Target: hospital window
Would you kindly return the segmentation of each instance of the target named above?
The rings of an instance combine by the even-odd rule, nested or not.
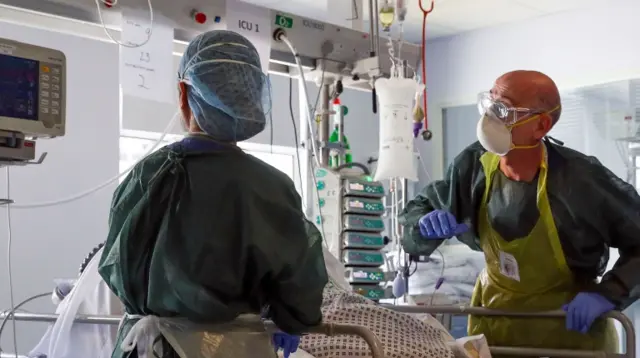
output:
[[[292,148],[289,153],[288,148],[278,148],[274,150],[271,146],[256,144],[242,144],[238,144],[245,152],[254,156],[281,171],[288,176],[298,185],[295,174],[296,173],[295,156]],[[121,173],[129,169],[148,152],[151,147],[155,144],[157,140],[149,137],[127,136],[120,136],[120,148],[119,169]],[[181,136],[173,136],[165,138],[157,147],[157,149],[181,139]],[[126,177],[124,176],[120,178],[120,182]]]

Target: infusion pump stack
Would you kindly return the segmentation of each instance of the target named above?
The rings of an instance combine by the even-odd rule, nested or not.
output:
[[[66,87],[66,56],[60,51],[6,39],[0,37],[0,164],[5,165],[19,165],[39,163],[44,159],[44,153],[37,162],[33,162],[36,154],[36,138],[51,138],[65,136]]]
[[[346,266],[345,276],[353,291],[374,301],[390,298],[392,292],[386,287],[389,277],[383,270],[385,263],[385,256],[381,250],[389,243],[389,239],[383,235],[385,224],[383,217],[385,210],[383,199],[385,195],[385,189],[382,183],[374,181],[355,168],[346,168],[338,171],[326,168],[315,168],[317,202],[313,209],[313,216],[315,223],[322,231],[329,251]]]

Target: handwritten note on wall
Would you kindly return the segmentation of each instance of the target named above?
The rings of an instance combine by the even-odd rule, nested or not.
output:
[[[174,31],[173,27],[167,25],[168,21],[155,14],[152,29],[150,21],[148,10],[124,8],[122,15],[122,32],[121,43],[129,45],[120,47],[120,78],[123,94],[160,102],[174,103],[173,90],[176,85],[176,76],[173,63],[173,49]],[[146,42],[143,46],[135,46]]]
[[[269,67],[268,67],[271,50],[272,23],[269,9],[259,7],[239,1],[234,1],[228,0],[226,3],[226,24],[228,30],[240,33],[253,43],[260,57],[262,70],[267,75]]]

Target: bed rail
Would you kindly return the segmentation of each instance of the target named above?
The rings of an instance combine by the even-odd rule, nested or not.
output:
[[[343,324],[324,323],[309,330],[307,333],[314,334],[321,334],[330,336],[341,335],[355,335],[364,339],[370,347],[373,358],[385,358],[383,346],[379,339],[367,328],[362,326]],[[75,319],[75,323],[88,324],[97,324],[118,325],[122,317],[118,316],[79,315],[78,315]],[[36,322],[46,322],[53,323],[58,319],[58,314],[38,314],[32,313],[17,312],[8,318],[17,320],[15,321]],[[266,326],[268,330],[277,330],[276,325],[269,321],[266,321]],[[0,321],[5,319],[9,313],[0,313]],[[241,322],[242,317],[238,318]]]
[[[627,316],[618,311],[612,311],[604,316],[619,321],[622,326],[625,333],[625,354],[608,352],[558,349],[544,349],[524,347],[506,347],[494,346],[490,348],[492,354],[531,357],[562,357],[571,358],[575,357],[588,358],[594,357],[603,358],[636,358],[636,351],[635,330],[631,321]],[[380,306],[399,312],[411,313],[447,314],[458,315],[495,316],[510,317],[563,318],[567,315],[563,310],[543,312],[512,312],[495,310],[479,307],[459,306],[455,305],[429,306],[397,306],[384,304]]]

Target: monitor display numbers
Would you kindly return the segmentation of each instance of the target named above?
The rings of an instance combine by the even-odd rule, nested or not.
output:
[[[38,61],[20,58],[12,56],[0,54],[0,117],[7,117],[34,120],[38,120],[39,82],[39,65]]]

